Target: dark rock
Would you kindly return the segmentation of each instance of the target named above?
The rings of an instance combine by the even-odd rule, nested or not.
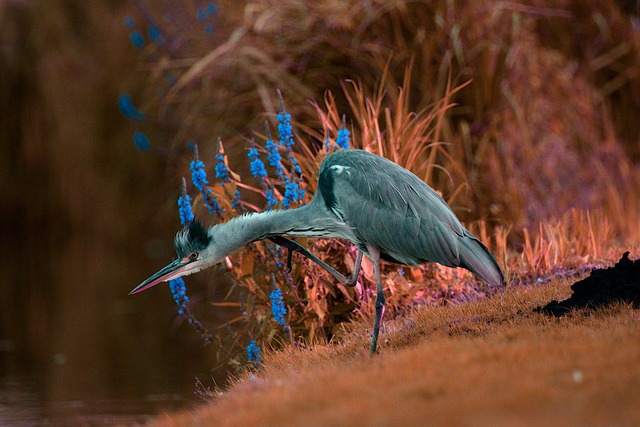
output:
[[[571,287],[573,293],[571,297],[563,301],[553,301],[543,307],[539,307],[534,311],[559,317],[565,314],[573,308],[594,308],[608,305],[617,302],[626,302],[632,304],[634,308],[640,308],[640,260],[631,261],[628,257],[630,252],[625,252],[619,262],[610,268],[593,270],[589,277],[574,283]]]

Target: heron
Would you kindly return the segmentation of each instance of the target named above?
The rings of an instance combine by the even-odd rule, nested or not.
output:
[[[129,293],[136,294],[164,282],[201,271],[218,263],[248,243],[267,239],[289,249],[289,268],[293,251],[298,252],[323,268],[343,285],[354,286],[357,282],[363,255],[372,261],[376,285],[375,316],[369,351],[374,355],[377,351],[377,343],[385,307],[385,299],[381,277],[381,260],[404,265],[414,266],[427,262],[435,262],[448,267],[463,267],[494,287],[503,284],[504,277],[499,265],[486,246],[462,225],[451,208],[437,192],[410,171],[385,158],[363,150],[349,149],[330,153],[320,165],[316,192],[310,203],[293,209],[284,209],[245,214],[206,229],[197,219],[177,232],[174,241],[177,259],[144,281]],[[358,247],[353,273],[347,276],[340,273],[293,240],[286,237],[343,238]]]

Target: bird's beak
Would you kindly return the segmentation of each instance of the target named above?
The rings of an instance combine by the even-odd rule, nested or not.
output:
[[[187,258],[177,259],[144,281],[130,292],[129,295],[138,293],[148,289],[160,283],[169,281],[176,278],[192,273],[195,268],[197,268],[197,262],[192,261]]]

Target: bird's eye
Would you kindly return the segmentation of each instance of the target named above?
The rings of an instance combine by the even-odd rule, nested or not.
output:
[[[198,258],[198,252],[192,252],[188,255],[188,259],[191,260],[196,260],[194,259]]]

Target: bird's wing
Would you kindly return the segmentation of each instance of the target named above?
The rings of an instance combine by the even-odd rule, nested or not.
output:
[[[457,266],[461,263],[457,238],[464,235],[464,229],[449,206],[436,192],[412,173],[390,161],[360,150],[349,150],[333,154],[322,164],[319,180],[319,187],[328,208],[350,225],[361,242],[376,246],[391,259],[406,264],[414,264],[426,261],[434,261],[447,266]]]

